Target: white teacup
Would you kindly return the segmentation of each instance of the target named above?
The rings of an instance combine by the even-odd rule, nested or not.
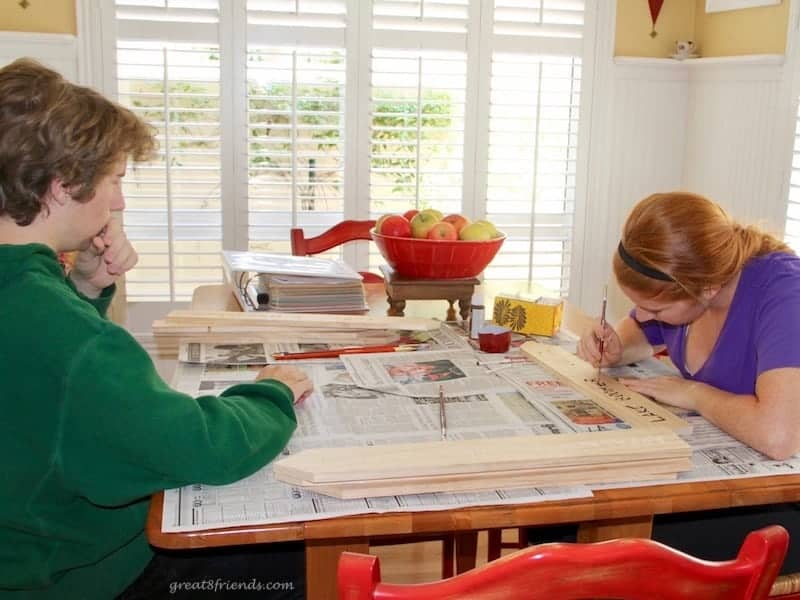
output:
[[[694,55],[696,52],[696,45],[694,41],[690,40],[679,40],[675,42],[675,47],[676,55],[680,57],[688,57]]]

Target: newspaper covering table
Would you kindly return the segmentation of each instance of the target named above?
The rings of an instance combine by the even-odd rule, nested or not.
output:
[[[551,435],[625,429],[631,426],[581,393],[559,382],[551,373],[513,351],[505,355],[491,355],[474,350],[460,337],[445,333],[430,346],[438,349],[422,352],[349,355],[336,360],[296,361],[314,381],[315,392],[297,410],[298,428],[284,452],[285,456],[308,448],[406,443],[439,440],[439,385],[443,386],[446,396],[448,440],[535,435]],[[499,490],[491,492],[422,494],[351,500],[339,500],[276,481],[270,464],[247,478],[225,486],[198,484],[164,492],[163,532],[178,532],[236,526],[311,520],[366,513],[452,509],[458,507],[544,501],[591,496],[591,489],[585,486]],[[692,433],[683,436],[693,449],[693,470],[678,474],[681,482],[799,472],[800,458],[775,462],[728,436],[696,414],[680,414],[694,425]],[[252,380],[272,351],[287,351],[285,344],[278,349],[265,347],[259,364],[221,361],[178,365],[175,387],[191,395],[217,394],[235,383]],[[639,364],[607,370],[612,377],[643,377],[676,373],[672,367],[652,358]],[[208,359],[218,355],[211,348],[194,349],[194,354]],[[562,339],[556,342],[574,346],[574,340]]]

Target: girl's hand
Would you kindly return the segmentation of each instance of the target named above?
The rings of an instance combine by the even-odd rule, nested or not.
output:
[[[705,384],[673,376],[662,376],[653,378],[637,379],[622,378],[618,381],[633,390],[650,397],[659,402],[692,411],[697,411],[697,394]]]
[[[596,367],[605,367],[612,366],[618,363],[622,357],[623,346],[619,336],[612,326],[607,323],[604,326],[598,321],[593,324],[592,329],[581,338],[577,346],[577,356]],[[601,364],[600,342],[601,338],[604,342],[604,345]]]

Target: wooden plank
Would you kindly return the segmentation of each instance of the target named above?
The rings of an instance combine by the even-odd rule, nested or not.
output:
[[[284,343],[304,341],[325,342],[333,342],[342,341],[363,344],[365,340],[375,344],[383,342],[387,343],[397,340],[398,332],[382,332],[378,330],[321,330],[261,329],[245,327],[230,328],[198,327],[180,327],[166,326],[157,321],[153,323],[153,336],[168,337],[183,337],[204,338],[210,341],[223,339],[230,342],[269,340]]]
[[[644,427],[622,431],[578,433],[553,436],[533,436],[400,444],[381,446],[309,449],[274,462],[276,479],[342,498],[350,498],[443,491],[478,490],[560,484],[583,484],[607,482],[643,481],[674,478],[677,473],[691,468],[691,448],[672,431],[663,427]]]
[[[678,472],[691,469],[691,461],[681,459],[634,465],[626,463],[613,463],[602,466],[589,468],[582,466],[548,469],[532,469],[524,471],[512,471],[477,473],[462,475],[401,478],[381,480],[349,481],[325,484],[311,484],[301,481],[287,482],[312,491],[344,499],[440,492],[478,491],[563,485],[580,485],[674,480]]]
[[[285,313],[265,311],[247,312],[174,310],[167,314],[166,321],[167,325],[196,326],[244,326],[258,328],[282,327],[316,329],[350,330],[355,329],[398,329],[418,331],[440,329],[442,321],[431,319],[404,317],[401,322],[397,317],[387,317],[364,315],[346,315]]]
[[[326,483],[347,480],[359,480],[521,470],[554,466],[581,465],[601,465],[608,462],[687,457],[692,452],[688,445],[669,429],[653,427],[619,431],[585,432],[549,436],[545,435],[396,444],[377,446],[308,449],[275,462],[276,477],[286,476],[312,483]]]
[[[662,425],[681,433],[691,433],[691,424],[677,416],[669,410],[646,397],[628,388],[611,377],[601,374],[598,380],[597,369],[563,348],[558,346],[531,341],[523,344],[520,349],[557,376],[566,384],[579,390],[620,418],[635,425]]]

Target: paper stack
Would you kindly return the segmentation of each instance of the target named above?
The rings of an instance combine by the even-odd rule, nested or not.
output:
[[[260,274],[259,285],[262,290],[266,290],[267,298],[267,309],[287,312],[320,312],[357,313],[364,312],[368,309],[362,281],[335,278],[288,275],[268,275]]]
[[[368,310],[361,275],[342,261],[318,258],[249,252],[223,251],[223,262],[227,281],[244,310],[271,310],[283,312],[310,313],[362,313]]]

